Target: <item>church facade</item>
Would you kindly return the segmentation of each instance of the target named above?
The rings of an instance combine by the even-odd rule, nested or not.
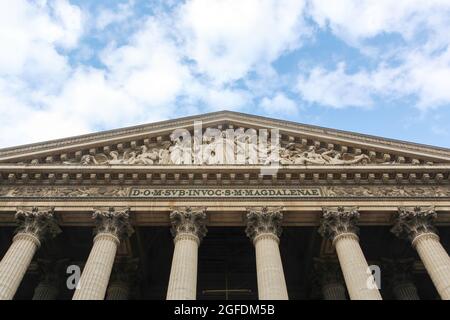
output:
[[[0,299],[75,300],[177,299],[182,300],[209,299],[269,299],[382,300],[450,299],[450,150],[227,111],[213,113],[0,150]]]

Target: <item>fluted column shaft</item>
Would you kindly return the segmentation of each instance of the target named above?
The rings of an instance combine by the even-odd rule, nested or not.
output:
[[[326,300],[347,300],[346,295],[346,291],[345,287],[343,283],[337,282],[333,282],[335,283],[324,284],[322,287],[322,291],[323,299]]]
[[[400,258],[395,259],[389,258],[382,258],[383,281],[390,287],[394,297],[397,300],[420,300],[418,294],[417,289],[413,281],[413,274],[415,258]]]
[[[118,238],[114,235],[109,233],[98,233],[94,239],[94,244],[87,261],[78,286],[73,297],[73,300],[104,300],[106,292],[117,249],[120,242]]]
[[[15,218],[18,225],[17,234],[13,237],[13,242],[0,263],[0,300],[12,300],[37,250],[40,246],[41,242],[44,238],[50,238],[54,237],[61,232],[53,217],[53,209],[41,211],[36,206],[29,210],[16,210]]]
[[[313,283],[321,288],[322,298],[325,300],[347,300],[346,290],[342,273],[339,263],[336,257],[324,257],[320,258],[314,258],[314,272],[313,277],[314,281]]]
[[[39,239],[34,235],[27,233],[18,233],[14,238],[10,247],[0,263],[0,300],[12,300],[33,258],[36,251],[40,245]]]
[[[321,291],[323,300],[347,300],[346,290],[342,273],[337,257],[323,257],[321,258],[314,258],[314,266],[313,283],[319,287]]]
[[[441,244],[439,239],[438,232],[434,225],[434,221],[437,215],[433,207],[423,208],[425,207],[403,208],[398,209],[394,224],[391,230],[396,236],[410,240],[412,245],[416,250],[435,286],[439,294],[443,300],[450,300],[450,257]]]
[[[351,300],[382,300],[381,296],[373,281],[373,277],[369,270],[367,262],[359,244],[357,221],[359,218],[359,212],[354,208],[349,208],[340,207],[336,208],[323,208],[323,215],[320,227],[318,231],[324,238],[331,240],[335,248],[348,292]]]
[[[104,300],[118,246],[121,240],[131,235],[133,231],[129,221],[129,209],[116,212],[114,208],[110,208],[106,211],[98,210],[94,212],[93,216],[96,226],[95,230],[96,236],[94,237],[93,246],[74,294],[73,300]]]
[[[358,237],[352,233],[340,234],[334,239],[334,244],[349,294],[351,300],[381,300],[381,295],[377,289],[370,288],[368,284],[370,275],[367,271],[369,270],[367,262],[359,244]]]
[[[257,278],[258,290],[258,295],[260,300],[288,300],[288,295],[281,258],[279,248],[279,240],[277,236],[272,233],[264,233],[255,237],[254,242],[256,257]]]
[[[127,258],[117,259],[114,264],[110,279],[109,284],[106,295],[106,300],[128,300],[132,293],[132,289],[137,281],[138,275],[137,271],[139,267],[138,259],[134,258],[126,257]]]
[[[124,282],[114,282],[109,285],[109,286],[107,290],[106,300],[128,300],[130,293],[130,287],[128,283]]]
[[[418,254],[431,278],[439,294],[443,300],[450,300],[450,258],[449,256],[441,244],[437,235],[433,233],[425,233],[417,236],[412,242],[413,246],[417,250]]]
[[[255,247],[256,261],[258,292],[258,296],[260,300],[288,300],[288,295],[279,248],[279,237],[282,231],[281,224],[283,216],[281,212],[281,208],[275,208],[263,207],[261,208],[248,208],[246,234],[252,241]]]
[[[174,240],[175,245],[172,262],[168,288],[166,296],[167,300],[196,300],[197,279],[198,257],[198,248],[202,239],[206,235],[207,231],[205,224],[206,218],[206,208],[197,208],[187,207],[185,208],[179,208],[173,211],[170,216],[172,226],[171,230]]]
[[[32,300],[56,300],[59,291],[55,284],[43,281],[39,283],[37,287],[35,288]]]
[[[411,282],[405,282],[394,285],[392,290],[394,295],[397,300],[420,300],[420,299],[418,295],[416,286]]]
[[[177,235],[175,239],[175,245],[171,269],[168,289],[167,294],[167,300],[195,300],[196,298],[198,254],[199,238],[195,235],[186,233]]]

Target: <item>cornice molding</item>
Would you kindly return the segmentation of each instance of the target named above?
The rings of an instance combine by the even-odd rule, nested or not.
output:
[[[171,120],[113,130],[44,142],[3,149],[0,149],[0,162],[23,156],[29,157],[46,152],[55,152],[61,148],[69,148],[73,150],[80,148],[85,148],[95,144],[116,142],[120,139],[137,139],[149,134],[155,134],[170,131],[176,128],[187,128],[192,127],[194,121],[203,121],[206,126],[214,123],[233,122],[247,124],[255,128],[278,128],[283,132],[303,135],[312,138],[332,140],[341,143],[360,145],[389,151],[402,152],[408,154],[450,161],[450,149],[424,145],[396,140],[338,130],[319,127],[263,117],[228,111],[221,111],[197,116],[193,116]]]

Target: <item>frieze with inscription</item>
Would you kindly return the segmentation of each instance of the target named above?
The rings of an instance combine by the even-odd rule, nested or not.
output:
[[[249,197],[281,197],[285,198],[308,197],[323,197],[321,188],[250,188],[246,189],[226,188],[210,188],[188,189],[165,189],[143,188],[133,188],[130,193],[131,197],[169,198],[202,197],[234,198]]]
[[[202,187],[196,188],[155,188],[139,187],[107,186],[18,186],[14,187],[0,187],[0,198],[25,198],[29,197],[50,198],[78,198],[101,197],[121,197],[162,199],[167,198],[173,199],[180,198],[269,198],[280,197],[278,198],[338,197],[381,197],[385,198],[396,197],[404,198],[413,197],[433,197],[437,198],[450,197],[450,186],[335,186],[313,187],[278,187],[256,188],[220,188],[216,187],[206,188]]]

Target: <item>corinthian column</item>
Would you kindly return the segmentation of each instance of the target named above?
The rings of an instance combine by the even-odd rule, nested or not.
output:
[[[116,261],[113,268],[106,296],[106,300],[128,300],[131,294],[131,290],[135,283],[137,278],[138,262],[139,260],[135,259],[126,258],[120,261]]]
[[[53,210],[43,211],[39,211],[38,208],[32,208],[31,211],[22,210],[18,210],[15,216],[17,222],[19,226],[13,239],[13,242],[0,263],[0,300],[11,300],[14,296],[37,250],[41,246],[41,241],[48,237],[54,237],[61,231],[53,218]]]
[[[170,215],[172,226],[171,232],[174,238],[174,242],[175,246],[173,256],[170,276],[167,294],[167,300],[196,300],[198,256],[198,248],[202,239],[206,234],[207,230],[205,225],[206,213],[204,208],[193,208],[189,207],[187,208],[174,210]]]
[[[97,210],[93,215],[96,225],[94,243],[84,269],[73,297],[73,300],[104,300],[117,249],[121,240],[131,235],[133,231],[129,222],[129,210],[115,211],[113,207],[106,211]]]
[[[248,209],[246,234],[252,241],[255,247],[256,257],[257,278],[258,288],[258,295],[260,300],[288,300],[288,294],[283,269],[279,248],[279,237],[282,231],[281,226],[282,214],[279,208],[270,208],[264,207],[260,209],[252,208]]]
[[[358,229],[356,223],[359,217],[359,212],[355,209],[346,210],[342,206],[334,209],[328,208],[324,208],[319,233],[325,238],[331,240],[336,250],[349,295],[351,300],[381,300],[381,296],[374,283],[372,274],[369,271],[368,264],[366,260],[359,244]]]
[[[417,289],[412,279],[412,270],[414,259],[403,259],[399,260],[385,259],[383,261],[383,271],[385,275],[384,279],[388,279],[393,294],[396,300],[420,300],[418,294]]]
[[[65,272],[64,268],[65,268],[69,259],[57,260],[59,261],[51,260],[44,260],[38,259],[38,266],[41,277],[39,284],[35,288],[32,300],[56,300],[58,295],[60,286]]]
[[[400,208],[396,216],[394,225],[391,231],[400,238],[405,238],[409,240],[418,253],[438,292],[443,300],[450,300],[450,258],[440,242],[434,223],[436,217],[436,213],[433,208],[424,208],[416,207],[414,208]]]
[[[334,259],[318,258],[320,259],[315,259],[314,267],[316,279],[321,289],[323,300],[347,300],[346,295],[346,290],[344,281],[340,267],[339,262]]]

